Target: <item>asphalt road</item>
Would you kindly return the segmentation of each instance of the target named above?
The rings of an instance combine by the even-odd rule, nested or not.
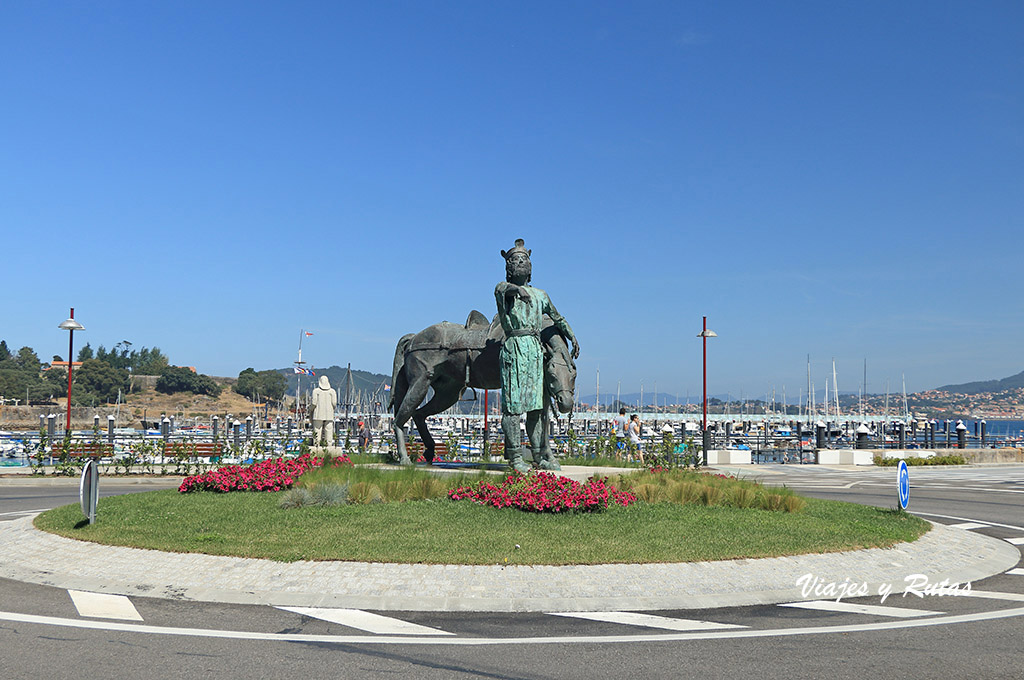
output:
[[[883,604],[877,595],[842,600],[851,605],[868,605],[865,611],[814,610],[773,605],[712,610],[644,612],[672,620],[708,622],[714,625],[681,632],[634,621],[614,622],[544,614],[387,613],[389,617],[443,631],[430,643],[408,644],[393,635],[382,635],[271,607],[186,602],[137,597],[130,598],[143,623],[81,616],[67,590],[0,580],[0,611],[21,615],[23,620],[0,620],[3,678],[78,678],[84,676],[148,678],[205,674],[227,677],[294,678],[298,677],[535,678],[675,677],[734,678],[750,675],[795,678],[948,678],[952,677],[1017,678],[1024,676],[1020,641],[1024,635],[1024,575],[1005,574],[972,584],[972,597],[891,597]],[[912,471],[910,510],[936,522],[980,524],[971,530],[1002,538],[1024,538],[1024,466]],[[809,495],[891,507],[896,506],[895,470],[836,471],[809,466],[756,466],[745,475],[761,476],[767,483],[785,484]],[[77,486],[5,486],[0,483],[0,520],[78,500]],[[103,481],[103,495],[148,490],[154,487]],[[877,613],[876,606],[890,607],[910,616]]]

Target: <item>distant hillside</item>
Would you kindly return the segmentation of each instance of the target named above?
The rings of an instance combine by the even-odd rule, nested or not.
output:
[[[947,385],[936,389],[942,391],[964,394],[974,394],[990,392],[997,392],[1019,388],[1024,388],[1024,370],[1020,373],[1000,380],[979,381],[956,385]]]
[[[341,389],[343,396],[346,382],[346,367],[332,366],[328,368],[314,368],[315,377],[296,375],[292,367],[275,370],[285,375],[288,381],[287,395],[295,397],[296,387],[301,376],[303,395],[314,389],[321,376],[326,375],[332,387]],[[352,399],[356,400],[356,395],[360,393],[364,395],[364,399],[381,389],[382,384],[391,382],[391,377],[359,370],[352,369]],[[381,400],[386,403],[389,393]]]

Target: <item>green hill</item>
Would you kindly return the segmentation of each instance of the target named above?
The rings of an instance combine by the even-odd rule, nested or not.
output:
[[[999,392],[1011,389],[1024,388],[1024,370],[1022,372],[1012,376],[998,380],[979,381],[955,385],[948,385],[937,388],[938,390],[955,393],[966,394],[974,394],[990,392]]]

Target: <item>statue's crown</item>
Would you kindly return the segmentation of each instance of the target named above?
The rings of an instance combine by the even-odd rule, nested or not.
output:
[[[533,250],[526,249],[524,240],[520,238],[515,240],[515,244],[513,248],[507,251],[502,250],[501,253],[502,257],[507,260],[515,253],[523,253],[529,258]]]

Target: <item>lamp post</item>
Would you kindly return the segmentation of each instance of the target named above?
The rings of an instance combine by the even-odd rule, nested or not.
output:
[[[706,345],[708,337],[718,337],[715,332],[707,328],[706,315],[703,318],[703,331],[696,336],[702,338],[703,350],[703,415],[702,424],[703,464],[705,467],[708,463],[708,450],[710,446],[710,437],[707,425],[707,359]]]
[[[59,324],[58,328],[69,331],[68,370],[67,409],[66,434],[70,437],[71,427],[71,402],[72,380],[73,358],[73,332],[77,330],[81,331],[86,329],[74,319],[74,308],[70,308],[70,318]]]

